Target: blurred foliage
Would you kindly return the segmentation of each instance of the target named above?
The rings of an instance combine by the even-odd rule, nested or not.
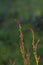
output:
[[[36,63],[32,61],[34,61],[32,50],[32,44],[31,46],[32,40],[31,34],[30,30],[29,33],[26,29],[31,26],[32,28],[33,26],[35,29],[36,30],[36,27],[34,27],[34,24],[35,26],[34,21],[36,21],[36,20],[34,20],[36,17],[43,16],[43,0],[0,0],[0,65],[10,65],[9,62],[9,57],[11,60],[15,60],[16,62],[16,64],[14,65],[23,65],[23,62],[22,57],[20,52],[19,43],[19,32],[18,25],[14,20],[14,18],[16,18],[20,20],[21,21],[22,29],[24,36],[25,49],[26,49],[28,45],[30,48],[30,52],[32,53],[31,56],[32,54],[31,59],[31,65],[33,62],[33,65]],[[35,40],[37,40],[37,37],[40,36],[41,40],[37,50],[38,53],[41,57],[39,64],[40,65],[42,65],[43,63],[43,30],[36,32],[35,30]],[[42,17],[41,21],[43,19]],[[41,24],[43,27],[42,23]],[[38,21],[39,21],[38,19],[37,22]],[[38,27],[37,28],[38,30]]]

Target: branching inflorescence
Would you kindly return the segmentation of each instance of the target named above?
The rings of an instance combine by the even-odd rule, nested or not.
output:
[[[26,52],[24,49],[24,45],[23,38],[22,25],[21,27],[20,21],[15,19],[15,20],[18,24],[20,37],[20,49],[24,63],[24,65],[30,65],[30,54],[29,49],[27,53]],[[40,38],[38,39],[36,43],[35,44],[34,37],[34,32],[32,28],[28,28],[28,30],[31,30],[32,34],[32,45],[34,57],[35,57],[36,65],[38,65],[40,57],[40,56],[37,55],[37,48],[39,41],[40,43]]]
[[[32,28],[29,28],[27,29],[32,31],[32,44],[34,57],[35,57],[36,65],[38,65],[40,57],[40,56],[37,55],[37,51],[38,43],[40,42],[40,38],[39,37],[36,43],[35,44],[34,37],[34,32]]]
[[[29,49],[27,53],[26,52],[24,49],[23,35],[22,28],[19,20],[14,20],[17,21],[19,29],[19,31],[20,37],[19,35],[20,39],[20,50],[22,54],[23,62],[24,60],[24,65],[30,65],[30,54]]]

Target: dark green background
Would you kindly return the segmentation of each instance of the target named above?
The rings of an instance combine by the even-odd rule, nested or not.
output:
[[[23,61],[22,56],[20,52],[19,41],[19,33],[18,24],[13,20],[13,16],[12,13],[13,15],[16,10],[19,14],[18,17],[19,20],[23,15],[27,20],[32,14],[39,15],[43,14],[43,0],[0,0],[0,13],[3,14],[4,12],[4,19],[5,19],[3,23],[1,24],[0,25],[0,65],[12,65],[10,64],[9,64],[8,59],[9,57],[12,61],[15,60],[16,62],[16,64],[14,65],[23,65]],[[33,54],[32,50],[33,52],[32,47],[32,36],[31,32],[24,32],[24,45],[26,50],[27,46],[30,48],[31,56],[30,60],[31,58],[31,61],[30,61],[32,65],[36,65]],[[38,56],[39,54],[41,56],[40,60],[39,65],[43,65],[43,35],[43,31],[38,32],[35,32],[35,40],[36,42],[39,36],[40,36],[40,40],[41,39],[37,49]],[[22,30],[32,26],[32,23],[31,25],[28,23],[24,23],[26,22],[22,23]],[[41,32],[42,35],[40,35],[40,33]]]

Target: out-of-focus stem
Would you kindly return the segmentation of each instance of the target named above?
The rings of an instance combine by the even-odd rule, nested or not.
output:
[[[22,27],[20,23],[20,21],[15,19],[16,22],[18,23],[19,31],[20,43],[20,49],[22,56],[24,63],[24,65],[28,65],[29,64],[30,65],[30,62],[29,59],[30,61],[30,57],[29,53],[25,53],[24,47],[23,36]]]
[[[39,42],[40,42],[40,38],[37,40],[36,44],[34,40],[34,32],[32,28],[28,28],[28,30],[31,30],[32,31],[32,46],[33,46],[33,54],[34,54],[35,60],[36,61],[36,65],[38,65],[39,62],[40,56],[39,57],[37,56],[37,47]],[[35,44],[34,44],[35,43]]]
[[[19,27],[20,39],[20,51],[21,51],[24,62],[24,65],[26,65],[25,53],[24,47],[23,36],[21,24],[19,22]]]

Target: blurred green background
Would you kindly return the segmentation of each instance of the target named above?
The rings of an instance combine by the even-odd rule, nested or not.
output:
[[[43,0],[0,0],[0,65],[12,65],[9,63],[9,59],[11,59],[12,63],[15,59],[16,62],[15,65],[24,65],[23,62],[22,56],[20,52],[19,41],[20,40],[19,36],[19,32],[18,25],[14,20],[14,18],[16,18],[20,20],[21,21],[22,29],[24,36],[24,45],[26,50],[27,46],[30,48],[31,56],[30,60],[31,59],[30,61],[32,65],[36,65],[36,63],[34,59],[33,53],[32,50],[33,52],[32,47],[32,36],[31,31],[27,31],[26,29],[30,27],[32,27],[34,29],[35,33],[35,40],[36,42],[38,38],[40,35],[40,39],[41,39],[39,44],[37,50],[38,55],[40,55],[40,60],[39,65],[43,65]],[[37,24],[37,23],[38,22],[40,24],[38,29],[37,25],[36,26],[35,28],[35,25],[36,24]],[[37,22],[36,23],[33,23],[35,22],[33,21],[37,21]],[[35,18],[36,16],[36,20]],[[41,18],[42,16],[42,20]]]

